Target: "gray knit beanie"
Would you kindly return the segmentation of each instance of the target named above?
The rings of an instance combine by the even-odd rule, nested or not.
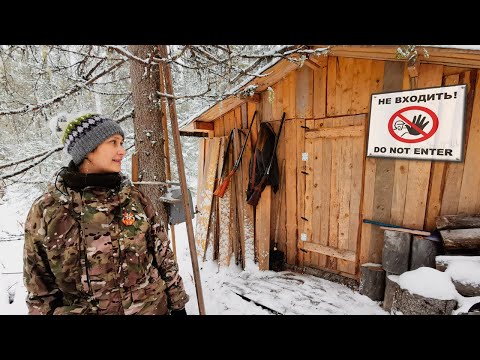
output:
[[[121,127],[114,121],[101,115],[95,114],[86,114],[77,118],[69,123],[66,128],[63,137],[62,142],[64,145],[64,150],[71,155],[75,164],[78,165],[83,161],[87,154],[93,151],[99,145],[108,138],[116,134],[120,134],[124,138],[124,133]]]

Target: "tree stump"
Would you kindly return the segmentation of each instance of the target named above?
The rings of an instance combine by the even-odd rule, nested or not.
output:
[[[438,255],[439,249],[438,243],[424,238],[419,236],[413,236],[412,243],[411,257],[410,264],[410,270],[414,270],[420,267],[428,267],[435,268],[436,264],[435,260],[437,255]]]
[[[408,270],[411,240],[411,235],[408,233],[391,230],[385,230],[384,234],[384,243],[382,259],[382,263],[383,267],[386,272],[399,275]]]
[[[359,289],[360,293],[367,296],[371,299],[375,301],[379,301],[383,300],[384,295],[385,291],[385,272],[381,264],[366,263],[361,265],[360,270],[361,275]]]
[[[390,312],[392,307],[393,300],[395,292],[400,289],[400,287],[398,283],[398,275],[394,275],[392,274],[386,273],[386,282],[384,298],[383,305],[383,309],[386,311]]]
[[[397,313],[401,313],[405,315],[451,315],[457,304],[457,300],[443,300],[424,297],[420,295],[410,293],[408,290],[398,287],[394,294],[391,311],[393,314]]]

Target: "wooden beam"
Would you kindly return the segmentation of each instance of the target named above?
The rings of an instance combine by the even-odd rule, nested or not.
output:
[[[213,122],[209,122],[197,121],[194,124],[194,129],[197,130],[214,130],[214,124]]]
[[[209,137],[207,132],[203,132],[195,131],[191,132],[187,131],[180,131],[180,136],[191,137]]]
[[[235,194],[233,195],[235,199],[237,210],[238,231],[240,245],[242,269],[245,269],[245,243],[244,200],[243,193],[244,195],[244,189],[246,189],[243,184],[243,168],[239,167],[235,173],[234,177],[231,178],[231,181],[235,181]],[[235,157],[238,159],[241,153],[242,139],[240,139],[240,129],[234,130],[234,135],[232,143],[234,151]]]
[[[256,93],[254,95],[247,97],[244,99],[248,102],[255,103],[259,103],[261,100],[260,94]]]
[[[162,96],[161,101],[161,105],[162,113],[161,120],[163,131],[164,144],[165,162],[165,168],[166,180],[172,180],[171,171],[170,160],[169,141],[168,130],[166,105],[166,98]],[[174,258],[177,262],[176,247],[175,234],[175,230],[174,225],[171,225],[170,230],[172,248],[174,253]],[[162,93],[166,93],[165,86],[165,77],[163,71],[163,66],[159,67],[160,86],[160,90]]]
[[[353,251],[326,246],[311,242],[307,242],[299,241],[299,247],[305,250],[314,252],[342,259],[349,261],[355,261],[356,255],[355,251]]]
[[[308,59],[306,60],[305,60],[304,64],[309,67],[313,70],[321,69],[324,67],[322,66],[316,62],[313,61],[309,59]]]
[[[404,217],[401,225],[410,228],[424,228],[425,218],[427,214],[427,203],[429,188],[432,161],[409,161],[408,178],[405,198]],[[422,63],[419,70],[418,87],[423,88],[433,87],[442,85],[443,66],[427,64]]]
[[[470,50],[449,48],[427,47],[422,47],[428,51],[429,55],[427,59],[422,53],[419,53],[419,58],[422,63],[445,65],[457,67],[463,67],[480,68],[480,52],[477,50]],[[389,45],[387,46],[360,45],[352,46],[331,46],[328,51],[328,55],[332,56],[358,58],[362,58],[378,60],[403,61],[396,58],[397,50],[398,46]]]
[[[134,152],[136,153],[133,153],[131,158],[132,174],[131,174],[133,183],[138,181],[139,170],[138,153]]]
[[[255,228],[257,232],[256,236],[258,243],[258,262],[259,270],[269,270],[270,239],[270,235],[271,205],[271,186],[269,185],[265,187],[256,209],[256,226]]]
[[[286,254],[287,264],[296,265],[297,251],[297,229],[298,231],[297,220],[297,136],[298,121],[294,120],[285,121],[285,157],[286,161],[285,174],[285,188],[289,190],[286,191],[285,205],[286,209],[286,221],[285,225],[286,229]]]
[[[385,230],[395,231],[408,233],[418,235],[427,236],[431,235],[431,232],[419,230],[403,228],[396,228],[380,226],[380,229]]]
[[[186,217],[186,226],[193,272],[199,312],[200,316],[205,314],[205,308],[202,289],[195,242],[192,219],[190,215],[190,201],[188,195],[188,191],[185,172],[185,167],[183,158],[179,127],[175,101],[173,98],[168,98],[169,111],[172,130],[172,134],[176,156],[178,176],[181,184],[182,199],[184,210]],[[167,93],[174,95],[173,83],[170,66],[167,64],[163,64],[163,73],[165,77],[165,82]],[[166,45],[160,45],[159,51],[161,56],[166,58],[168,54]]]

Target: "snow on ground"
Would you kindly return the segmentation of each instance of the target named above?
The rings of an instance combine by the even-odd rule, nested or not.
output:
[[[229,268],[219,268],[217,263],[213,261],[204,262],[199,258],[203,296],[207,315],[225,315],[318,314],[387,314],[377,303],[343,285],[309,275],[289,272],[258,271],[255,264],[247,262],[247,270],[242,272],[233,260]],[[23,233],[24,220],[33,201],[40,194],[37,190],[25,191],[25,185],[14,185],[8,189],[6,197],[0,205],[0,239],[11,241],[0,241],[0,314],[27,314],[27,308],[25,304],[26,291],[22,279],[22,261],[23,239],[17,235]],[[181,275],[190,298],[186,308],[188,314],[198,314],[198,306],[185,223],[175,226],[177,256]]]
[[[208,315],[271,314],[299,314],[320,315],[335,314],[339,315],[356,314],[388,314],[375,302],[343,285],[309,275],[295,273],[288,271],[279,272],[254,270],[254,266],[247,266],[247,270],[241,271],[232,260],[229,268],[223,267],[219,269],[217,262],[198,260],[201,271],[202,291],[205,304],[205,310]],[[181,224],[175,227],[176,236],[183,241],[177,241],[177,252],[180,271],[190,298],[186,308],[188,314],[198,314],[198,308],[185,224]]]
[[[309,275],[289,272],[258,271],[254,262],[248,261],[244,272],[232,261],[229,267],[219,268],[216,262],[199,260],[200,272],[205,309],[208,315],[287,314],[387,314],[377,303],[343,285]],[[25,302],[26,293],[22,277],[23,228],[25,219],[32,202],[41,193],[33,187],[27,188],[24,183],[9,187],[6,195],[0,203],[0,269],[0,314],[27,314]],[[456,291],[451,282],[451,278],[464,283],[478,283],[480,278],[479,262],[473,261],[474,257],[445,257],[445,262],[449,264],[445,273],[429,268],[422,268],[402,274],[398,279],[401,286],[421,295],[436,298],[455,298],[459,303],[459,308],[453,313],[458,314],[467,311],[474,304],[480,301],[480,297],[463,297]],[[187,292],[191,296],[186,308],[188,314],[198,314],[198,304],[185,223],[175,226],[177,258]]]
[[[38,197],[41,193],[33,187],[25,184],[16,184],[7,188],[5,196],[0,202],[0,241],[0,260],[0,315],[9,314],[27,314],[27,308],[24,300],[26,296],[26,290],[23,284],[22,270],[23,262],[23,239],[22,235],[25,220],[31,205],[36,197]]]

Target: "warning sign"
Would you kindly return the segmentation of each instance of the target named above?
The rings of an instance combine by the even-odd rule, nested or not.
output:
[[[399,92],[372,94],[367,151],[367,156],[424,160],[455,161],[463,161],[463,140],[465,113],[466,85],[451,86],[421,89]]]

